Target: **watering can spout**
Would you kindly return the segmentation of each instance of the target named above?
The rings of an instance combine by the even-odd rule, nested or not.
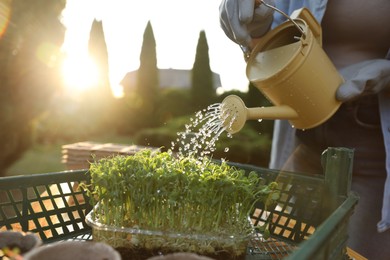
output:
[[[241,98],[235,95],[230,95],[224,99],[222,103],[221,119],[223,120],[226,131],[232,134],[239,132],[244,126],[247,120],[272,119],[270,120],[281,119],[285,119],[289,120],[297,118],[298,116],[297,112],[289,106],[285,105],[265,107],[247,108]]]

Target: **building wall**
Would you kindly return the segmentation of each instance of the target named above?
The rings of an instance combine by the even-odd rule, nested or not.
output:
[[[159,77],[160,87],[164,88],[165,87],[187,88],[191,88],[191,70],[169,69],[159,69]],[[138,70],[127,73],[121,83],[126,93],[126,90],[134,88],[136,83],[137,74]],[[213,76],[214,84],[215,88],[221,87],[221,82],[219,74],[213,72]]]

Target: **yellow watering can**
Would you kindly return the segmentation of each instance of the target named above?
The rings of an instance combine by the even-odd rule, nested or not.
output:
[[[247,108],[239,96],[231,95],[223,99],[221,117],[228,132],[233,134],[241,130],[247,120],[266,119],[287,119],[294,128],[301,129],[308,129],[320,125],[332,116],[337,110],[341,104],[335,97],[336,90],[344,81],[322,48],[322,32],[319,24],[309,10],[304,8],[295,11],[290,17],[274,7],[261,2],[286,16],[288,20],[267,33],[247,55],[247,66],[246,71],[247,77],[269,100],[274,106],[267,107]]]

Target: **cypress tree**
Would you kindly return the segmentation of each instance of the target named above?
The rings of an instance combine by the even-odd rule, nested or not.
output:
[[[156,101],[159,85],[158,74],[157,61],[156,48],[156,44],[153,29],[151,24],[149,20],[145,29],[143,37],[143,42],[140,55],[140,65],[137,76],[137,91],[141,98],[145,99],[144,101],[149,103],[152,105]]]
[[[89,118],[96,118],[96,127],[103,129],[108,125],[113,125],[117,119],[115,116],[116,110],[115,104],[116,104],[110,85],[109,76],[109,67],[108,54],[103,27],[103,23],[100,21],[94,20],[91,28],[88,49],[90,58],[92,59],[97,67],[98,73],[98,80],[96,85],[84,94],[84,98],[85,104],[82,109],[86,115],[90,114]]]
[[[215,89],[213,81],[213,74],[210,67],[209,53],[208,52],[209,49],[206,37],[205,31],[202,30],[199,35],[196,51],[195,59],[192,71],[192,83],[191,90],[192,106],[194,111],[200,110],[205,108],[210,105],[215,101],[216,95]]]
[[[126,91],[124,98],[121,99],[122,114],[125,118],[119,125],[118,131],[123,134],[133,134],[139,130],[149,127],[153,127],[158,124],[156,112],[159,95],[159,83],[156,52],[156,44],[153,29],[150,20],[146,26],[144,32],[140,56],[140,65],[136,75],[136,81],[135,88],[130,91]]]
[[[91,28],[89,42],[88,47],[89,55],[93,60],[97,66],[98,72],[98,85],[99,91],[104,93],[108,97],[112,96],[112,92],[110,87],[109,76],[109,66],[107,46],[105,40],[105,38],[102,21],[94,20]]]
[[[157,108],[157,104],[159,91],[159,84],[157,62],[156,47],[156,43],[152,26],[149,20],[145,29],[143,37],[143,42],[140,55],[140,66],[138,70],[137,77],[136,92],[138,101],[137,102],[138,106],[137,117],[141,119],[140,127],[151,127],[156,125],[156,120],[155,113]]]

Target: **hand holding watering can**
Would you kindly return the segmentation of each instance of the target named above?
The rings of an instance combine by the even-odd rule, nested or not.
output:
[[[241,46],[247,63],[247,78],[275,105],[270,107],[247,108],[242,100],[236,96],[228,96],[222,103],[222,116],[226,123],[228,132],[233,133],[240,131],[248,119],[287,119],[293,127],[300,129],[308,129],[320,125],[332,116],[337,110],[343,101],[347,101],[366,91],[377,92],[390,85],[390,60],[376,60],[360,63],[341,70],[338,72],[322,48],[322,32],[320,26],[307,8],[296,10],[290,17],[273,6],[273,1],[243,0],[223,0],[220,7],[221,19],[221,25],[227,36]],[[280,12],[288,20],[268,32],[272,17],[273,11]],[[252,37],[263,36],[252,50],[250,44]]]
[[[227,36],[234,42],[240,45],[244,50],[248,51],[252,41],[252,38],[257,38],[263,36],[269,29],[273,19],[273,9],[263,4],[261,6],[260,1],[254,0],[222,0],[220,7],[220,21],[221,27]],[[263,2],[273,6],[274,6],[274,0],[267,0]]]

